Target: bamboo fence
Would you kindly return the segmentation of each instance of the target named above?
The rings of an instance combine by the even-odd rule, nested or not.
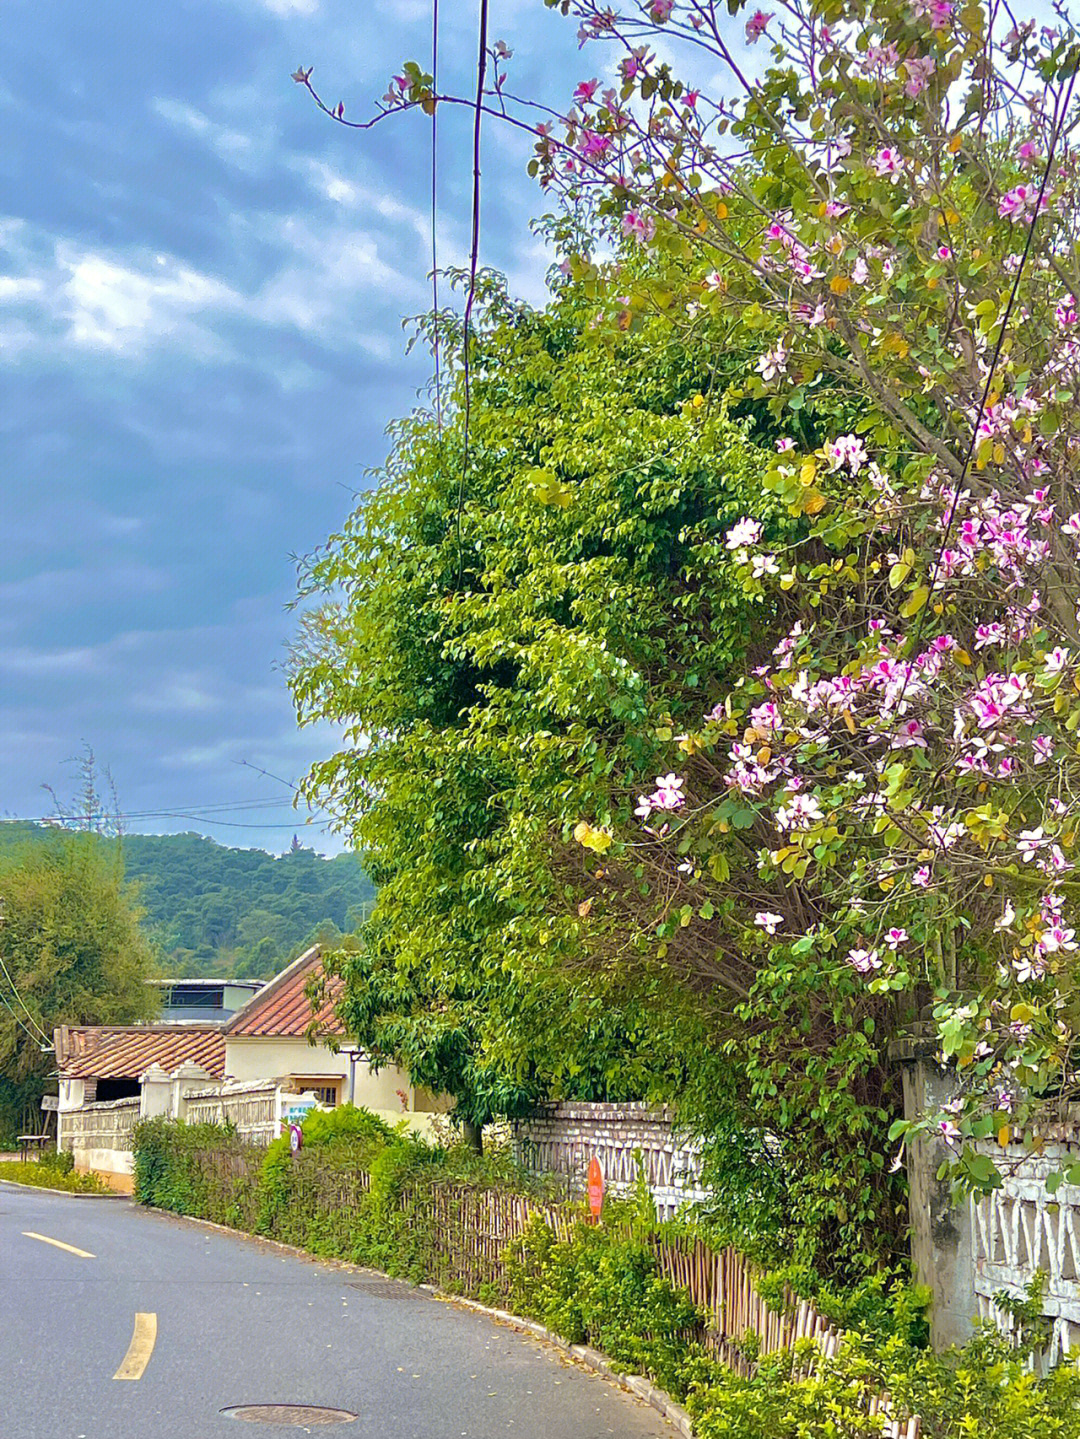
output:
[[[835,1356],[843,1340],[843,1332],[819,1313],[813,1304],[785,1288],[782,1308],[772,1307],[756,1290],[754,1266],[734,1248],[715,1250],[699,1237],[691,1242],[654,1241],[658,1271],[687,1293],[706,1316],[701,1331],[691,1336],[728,1367],[747,1377],[755,1371],[757,1355],[795,1350],[802,1340],[816,1345],[799,1374],[808,1375],[819,1361]],[[525,1257],[518,1242],[533,1219],[541,1216],[558,1241],[566,1242],[584,1215],[581,1205],[544,1204],[523,1196],[461,1186],[438,1186],[401,1194],[401,1201],[437,1237],[439,1281],[474,1295],[487,1284],[506,1294],[509,1256]],[[893,1418],[888,1394],[866,1394],[867,1415],[881,1417],[883,1439],[920,1439],[921,1427],[918,1417]]]

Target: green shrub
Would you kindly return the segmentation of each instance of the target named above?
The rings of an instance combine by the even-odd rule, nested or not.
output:
[[[691,1409],[698,1439],[870,1439],[883,1433],[884,1419],[867,1413],[872,1396],[890,1393],[897,1415],[921,1415],[925,1439],[1080,1439],[1080,1370],[1064,1364],[1044,1381],[1028,1370],[1029,1353],[987,1330],[963,1349],[939,1356],[926,1350],[926,1293],[895,1274],[876,1276],[843,1295],[826,1289],[806,1269],[792,1268],[759,1279],[759,1292],[779,1306],[787,1289],[810,1296],[825,1315],[851,1331],[836,1357],[823,1360],[807,1341],[795,1354],[759,1355],[756,1336],[748,1335],[743,1354],[755,1367],[751,1378],[736,1376],[705,1352],[703,1314],[657,1270],[656,1240],[695,1235],[689,1224],[657,1225],[645,1186],[629,1199],[605,1202],[602,1226],[587,1222],[581,1206],[563,1202],[559,1239],[541,1213],[500,1254],[474,1242],[492,1205],[508,1194],[554,1200],[542,1181],[521,1171],[506,1153],[478,1156],[462,1147],[436,1147],[359,1109],[309,1115],[303,1148],[294,1156],[286,1139],[261,1150],[242,1144],[230,1129],[151,1120],[135,1129],[136,1197],[141,1202],[215,1220],[412,1280],[429,1282],[536,1319],[571,1342],[595,1345],[622,1371],[647,1374]]]
[[[897,1415],[919,1414],[925,1439],[1076,1439],[1080,1434],[1080,1373],[1075,1364],[1060,1366],[1044,1381],[1027,1368],[1027,1356],[998,1334],[985,1330],[966,1346],[941,1355],[912,1348],[898,1338],[882,1341],[875,1337],[849,1336],[834,1359],[819,1359],[810,1377],[797,1374],[805,1355],[772,1355],[763,1360],[752,1378],[744,1379],[725,1371],[694,1387],[688,1401],[698,1439],[870,1439],[883,1433],[884,1420],[867,1412],[871,1395],[889,1392]]]
[[[44,1150],[39,1154],[38,1163],[41,1168],[58,1175],[67,1175],[72,1173],[74,1169],[74,1154],[70,1151]]]
[[[112,1192],[95,1174],[74,1172],[71,1165],[61,1168],[39,1160],[25,1163],[5,1163],[0,1170],[0,1178],[22,1185],[63,1191],[68,1193],[107,1194]]]

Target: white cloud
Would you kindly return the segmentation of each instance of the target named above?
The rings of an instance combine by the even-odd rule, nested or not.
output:
[[[260,0],[261,4],[275,14],[284,17],[294,14],[307,15],[314,14],[318,8],[318,0]]]
[[[0,303],[18,301],[30,295],[37,294],[44,288],[41,280],[33,277],[21,276],[0,275]]]
[[[60,310],[69,323],[68,338],[77,346],[121,352],[140,351],[156,340],[179,338],[190,348],[210,353],[220,348],[209,331],[192,323],[193,317],[212,311],[235,311],[243,306],[242,297],[223,282],[158,256],[154,272],[141,271],[90,251],[79,253],[61,244],[56,252],[59,266],[68,276],[60,285]]]
[[[253,156],[253,142],[251,136],[215,122],[201,111],[186,103],[159,97],[152,100],[152,108],[161,117],[178,128],[186,129],[207,143],[222,159],[246,168],[251,164]]]

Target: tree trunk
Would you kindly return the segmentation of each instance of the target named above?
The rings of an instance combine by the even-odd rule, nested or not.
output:
[[[483,1152],[483,1135],[482,1126],[470,1120],[462,1120],[462,1127],[463,1138],[470,1148],[479,1154]]]

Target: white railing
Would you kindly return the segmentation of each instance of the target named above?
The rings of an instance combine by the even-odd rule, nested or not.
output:
[[[1080,1123],[1073,1121],[1050,1132],[1040,1153],[1031,1153],[1018,1146],[982,1145],[1004,1176],[1002,1188],[972,1204],[972,1239],[976,1295],[980,1318],[991,1319],[1005,1331],[1012,1329],[1012,1317],[995,1305],[994,1296],[1002,1292],[1023,1299],[1027,1284],[1040,1272],[1046,1277],[1042,1311],[1050,1326],[1050,1339],[1042,1360],[1048,1367],[1080,1347],[1080,1186],[1064,1184],[1052,1195],[1046,1188],[1047,1177],[1080,1162]]]
[[[535,1117],[514,1124],[515,1150],[520,1162],[536,1172],[566,1175],[570,1187],[583,1188],[591,1158],[599,1160],[606,1186],[617,1192],[625,1192],[637,1182],[640,1169],[646,1179],[660,1218],[672,1218],[682,1205],[702,1203],[708,1196],[700,1177],[700,1155],[694,1144],[678,1135],[669,1112],[636,1103],[621,1104],[564,1102],[544,1107]]]
[[[279,1084],[256,1081],[248,1083],[227,1084],[221,1088],[199,1091],[187,1096],[185,1117],[188,1123],[232,1124],[241,1140],[264,1147],[277,1138],[280,1131],[279,1116]]]
[[[76,1110],[59,1112],[59,1147],[66,1150],[109,1150],[130,1151],[132,1147],[132,1132],[139,1118],[140,1102],[138,1096],[114,1101],[91,1103]]]

